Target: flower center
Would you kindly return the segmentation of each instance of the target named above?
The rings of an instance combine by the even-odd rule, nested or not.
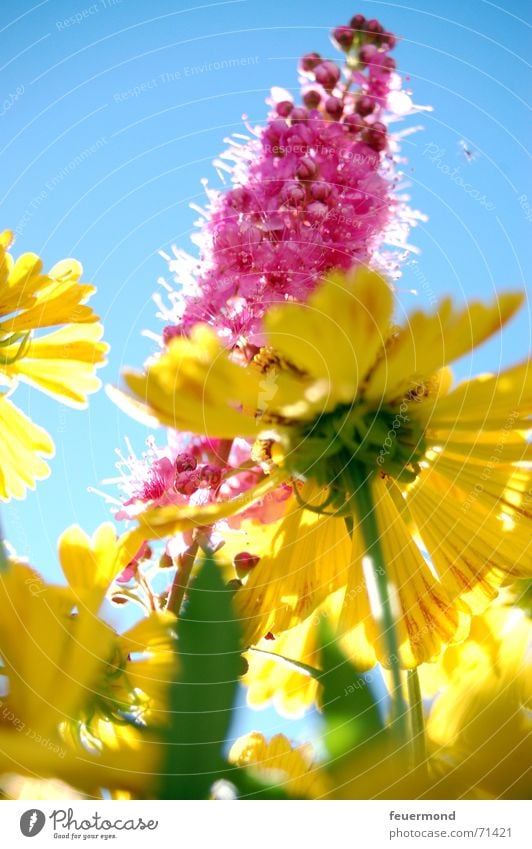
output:
[[[419,463],[425,454],[426,446],[423,429],[419,423],[410,419],[406,402],[398,406],[389,405],[374,409],[369,408],[366,402],[361,401],[350,405],[341,405],[331,412],[324,414],[309,424],[290,429],[286,457],[287,466],[295,477],[313,478],[321,486],[329,486],[331,495],[327,502],[341,508],[358,487],[361,476],[381,472],[404,482],[414,481],[420,471]]]

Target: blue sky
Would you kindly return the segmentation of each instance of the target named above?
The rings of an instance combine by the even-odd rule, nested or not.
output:
[[[409,123],[422,123],[425,130],[407,138],[404,144],[412,204],[430,217],[410,237],[421,251],[416,264],[408,266],[400,283],[402,307],[428,306],[433,298],[450,292],[457,300],[492,296],[495,290],[524,288],[529,277],[532,216],[532,188],[527,178],[526,125],[527,57],[530,43],[526,0],[422,2],[301,2],[271,4],[256,0],[212,3],[126,0],[46,0],[36,3],[21,0],[5,7],[1,25],[0,155],[2,226],[18,230],[15,253],[32,250],[42,255],[47,266],[66,256],[76,256],[85,266],[85,279],[99,287],[93,303],[104,322],[112,349],[108,366],[99,373],[105,382],[116,383],[123,365],[140,366],[154,345],[140,334],[146,328],[161,330],[151,298],[167,268],[157,252],[175,243],[187,249],[196,216],[188,204],[203,202],[202,177],[220,185],[210,161],[224,148],[223,137],[242,130],[242,114],[261,124],[267,112],[264,101],[272,84],[296,90],[298,56],[310,50],[333,53],[327,33],[359,11],[403,36],[396,53],[400,72],[407,76],[416,102],[435,107]],[[24,502],[11,502],[2,512],[9,540],[41,569],[55,576],[56,538],[63,528],[76,521],[90,531],[109,516],[109,507],[87,488],[114,474],[115,451],[128,435],[139,454],[149,433],[117,410],[101,391],[83,413],[58,406],[50,399],[22,386],[16,393],[17,403],[51,432],[58,447],[51,474]],[[481,370],[495,370],[525,356],[530,347],[530,314],[527,306],[504,334],[458,365],[460,377]],[[476,154],[471,162],[464,156],[461,140]],[[215,63],[235,59],[221,70]],[[417,297],[407,291],[418,286]]]

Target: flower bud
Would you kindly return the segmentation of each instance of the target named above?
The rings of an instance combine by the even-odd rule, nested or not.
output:
[[[367,21],[364,28],[367,33],[373,36],[379,36],[384,32],[384,28],[377,19],[372,19]]]
[[[306,122],[309,116],[308,110],[303,107],[297,107],[292,110],[290,117],[292,124]]]
[[[306,197],[304,188],[297,184],[287,184],[283,189],[281,196],[284,203],[289,206],[296,207],[303,203]]]
[[[316,81],[325,88],[325,90],[329,92],[333,90],[340,78],[340,70],[334,62],[328,60],[321,63],[314,70]]]
[[[185,452],[179,455],[178,455],[175,461],[175,468],[176,474],[180,474],[186,472],[196,469],[197,465],[197,460],[191,453]]]
[[[345,117],[343,123],[351,133],[356,133],[364,129],[364,122],[358,114],[350,114]]]
[[[312,109],[317,108],[321,100],[321,94],[316,90],[308,90],[303,96],[303,101],[305,105],[308,109]]]
[[[332,35],[334,40],[342,50],[348,51],[353,43],[354,35],[354,31],[351,27],[345,26],[339,26],[334,29]]]
[[[315,52],[311,52],[306,54],[301,58],[300,63],[300,69],[304,72],[309,72],[313,71],[316,66],[321,62],[321,55]]]
[[[320,201],[325,201],[331,192],[331,188],[329,184],[324,182],[314,182],[311,187],[311,194],[314,200]]]
[[[212,464],[208,463],[198,469],[200,485],[204,485],[210,488],[215,488],[220,485],[222,474],[221,468]]]
[[[256,567],[259,562],[260,558],[247,552],[241,552],[236,554],[233,560],[233,564],[238,577],[241,579],[245,577]]]
[[[197,491],[199,484],[198,472],[193,470],[176,475],[174,487],[177,492],[186,496],[191,496]]]
[[[373,111],[375,107],[375,103],[373,99],[366,95],[364,95],[358,98],[355,109],[358,114],[364,117],[368,115]]]
[[[393,57],[389,56],[385,56],[381,64],[381,68],[391,73],[391,72],[395,71],[396,67],[396,62]]]
[[[296,171],[296,176],[301,180],[305,181],[314,179],[318,173],[318,169],[316,164],[312,158],[304,155],[298,164]]]
[[[329,96],[325,103],[325,107],[326,111],[330,116],[336,120],[340,119],[343,113],[343,102],[338,98],[333,96]]]
[[[293,107],[293,103],[290,101],[281,101],[276,104],[276,110],[277,114],[284,118],[288,117],[292,111]]]
[[[381,36],[381,41],[383,45],[386,45],[389,50],[393,49],[397,43],[397,39],[395,35],[389,32],[384,32]]]
[[[175,564],[173,558],[165,552],[161,556],[159,560],[159,568],[172,568]]]
[[[371,64],[375,56],[378,52],[377,48],[373,45],[369,44],[365,44],[360,48],[359,53],[359,60],[363,65]]]
[[[350,24],[351,28],[358,31],[364,28],[366,21],[365,16],[358,14],[351,19]]]
[[[386,148],[387,144],[386,126],[380,122],[375,122],[374,124],[366,128],[362,133],[362,140],[375,151],[380,152]]]

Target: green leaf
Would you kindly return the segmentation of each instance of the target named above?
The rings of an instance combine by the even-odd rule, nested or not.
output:
[[[207,558],[202,565],[192,586],[188,592],[188,603],[177,624],[178,675],[170,689],[170,726],[166,741],[167,753],[159,797],[163,799],[201,799],[208,798],[211,787],[227,767],[223,757],[223,749],[231,720],[241,664],[240,629],[233,610],[232,593],[227,590],[219,570],[212,559]]]
[[[282,664],[287,665],[302,673],[317,680],[319,680],[322,674],[321,670],[299,661],[287,657],[283,655],[254,647],[251,647],[246,651],[266,656],[269,658]]]
[[[364,743],[372,740],[383,731],[383,724],[369,682],[371,673],[361,674],[342,653],[334,639],[326,622],[321,624],[320,637],[323,672],[320,681],[322,688],[322,705],[325,722],[324,741],[330,755],[334,759],[349,753],[354,749]]]

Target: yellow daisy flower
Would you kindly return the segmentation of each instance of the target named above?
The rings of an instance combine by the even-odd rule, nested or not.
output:
[[[407,750],[390,736],[377,737],[365,745],[361,745],[328,763],[315,760],[311,744],[294,745],[281,733],[268,740],[260,732],[251,732],[236,741],[229,753],[229,760],[237,766],[250,768],[257,773],[257,777],[275,784],[290,797],[312,799],[381,799],[454,798],[457,788],[461,789],[460,776],[454,775],[451,782],[443,770],[428,769],[426,764],[421,767],[412,767]]]
[[[402,328],[391,325],[393,298],[384,279],[365,268],[348,274],[332,273],[306,304],[286,303],[267,311],[264,322],[265,346],[247,368],[236,362],[207,326],[196,326],[188,339],[174,339],[166,352],[143,373],[126,372],[125,380],[133,395],[130,408],[165,425],[227,439],[240,436],[256,439],[254,454],[268,472],[253,490],[234,500],[200,507],[148,509],[138,517],[146,537],[163,536],[239,512],[283,481],[294,481],[294,494],[283,517],[271,530],[271,539],[258,564],[236,596],[249,644],[271,631],[276,634],[305,620],[332,592],[344,588],[339,630],[352,644],[352,657],[360,668],[368,668],[394,654],[384,639],[393,612],[401,663],[408,668],[438,657],[446,644],[465,638],[471,613],[481,609],[497,594],[496,586],[506,578],[530,574],[530,446],[526,438],[532,399],[532,379],[526,364],[452,386],[447,363],[474,349],[510,319],[522,302],[521,294],[502,294],[492,305],[472,304],[460,311],[445,299],[434,313],[416,312]],[[382,602],[375,603],[375,570],[368,574],[368,556],[381,547],[391,598],[383,626]]]
[[[286,631],[273,641],[264,638],[258,642],[256,649],[245,654],[249,667],[241,683],[247,687],[247,701],[251,708],[262,708],[271,703],[281,715],[291,718],[300,718],[316,701],[318,693],[318,682],[312,675],[288,661],[292,660],[299,664],[305,664],[313,668],[319,667],[320,657],[317,642],[317,628],[313,617],[308,617],[305,621]]]
[[[113,525],[101,525],[91,541],[78,527],[71,528],[60,538],[59,553],[68,586],[49,585],[30,566],[12,559],[7,570],[0,575],[0,653],[5,695],[0,698],[0,773],[62,780],[89,793],[100,787],[118,787],[139,794],[156,767],[160,748],[156,739],[125,722],[119,711],[134,713],[139,692],[158,697],[172,672],[169,629],[173,618],[168,614],[153,617],[120,636],[97,614],[110,584],[135,555],[142,541],[137,530],[116,539]],[[136,660],[129,652],[141,652],[139,669],[135,669]],[[155,658],[155,670],[149,671],[149,653]]]
[[[259,776],[280,787],[287,795],[299,798],[319,798],[328,791],[328,783],[325,774],[313,761],[312,747],[306,743],[294,748],[283,734],[277,734],[268,741],[260,732],[252,732],[234,742],[229,754],[229,762],[237,766],[255,769]]]
[[[528,657],[532,634],[532,625],[521,610],[499,607],[473,619],[470,638],[461,645],[447,649],[441,661],[443,690],[434,702],[426,727],[427,734],[434,748],[441,747],[447,761],[455,771],[460,773],[469,788],[488,798],[529,799],[530,791],[529,765],[532,755],[532,724],[530,712],[532,705],[532,681]]]
[[[15,407],[7,397],[21,380],[71,406],[85,407],[87,395],[99,389],[100,382],[95,375],[96,368],[104,362],[108,346],[100,341],[103,331],[97,316],[85,302],[95,291],[94,287],[80,283],[83,267],[74,259],[60,261],[46,274],[42,273],[43,262],[34,254],[26,253],[15,261],[7,250],[14,237],[11,232],[0,233],[0,386],[8,387],[5,392],[0,391],[0,421],[2,425],[3,443],[0,449],[0,499],[23,498],[28,488],[34,488],[35,482],[49,475],[48,465],[43,458],[53,456],[53,442],[47,433],[35,425]],[[35,332],[45,328],[58,328],[45,335],[35,336]]]

